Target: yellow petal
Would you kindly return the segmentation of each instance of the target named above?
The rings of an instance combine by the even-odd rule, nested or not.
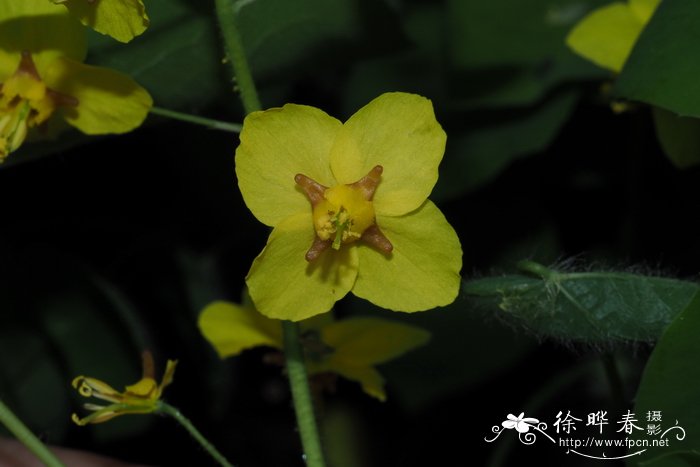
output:
[[[31,0],[9,1],[0,2],[0,70],[0,82],[15,72],[20,59],[21,52],[26,50],[31,53],[38,70],[42,75],[44,69],[54,60],[59,57],[67,57],[81,62],[85,57],[87,49],[87,42],[84,28],[73,20],[64,9],[52,4],[46,0]]]
[[[259,346],[269,346],[282,349],[282,339],[280,322],[266,317],[250,307],[245,307],[232,303],[219,301],[210,304],[202,312],[199,317],[198,323],[200,330],[204,336],[213,346],[221,358],[237,355],[244,350]]]
[[[330,149],[341,123],[320,110],[312,107],[290,104],[283,107],[250,114],[246,117],[240,137],[240,144],[236,151],[236,172],[240,189],[247,206],[259,220],[267,225],[272,226],[293,214],[312,210],[304,193],[295,185],[295,175],[300,173],[326,186],[335,185],[329,164]]]
[[[627,4],[615,3],[595,10],[581,20],[569,34],[566,40],[567,45],[580,55],[600,66],[616,72],[620,72],[644,26],[642,22]]]
[[[393,252],[388,256],[366,245],[358,246],[359,272],[353,291],[355,295],[364,298],[381,307],[404,312],[422,311],[454,302],[459,290],[462,251],[458,237],[441,212],[429,199],[420,209],[401,217],[389,217],[377,216],[377,223],[383,232],[393,245]]]
[[[76,108],[63,108],[64,115],[67,122],[87,134],[116,134],[128,132],[140,126],[148,114],[153,102],[148,92],[127,75],[105,68],[91,66],[65,59],[60,59],[53,62],[44,78],[46,83],[50,88],[78,99],[79,103]]]
[[[121,42],[128,42],[145,31],[149,24],[149,20],[146,14],[144,5],[141,0],[101,0],[91,3],[86,0],[66,0],[60,1],[52,0],[56,3],[60,3],[66,6],[69,12],[83,24],[90,27],[96,31],[110,36]]]
[[[374,206],[377,214],[390,215],[402,215],[416,209],[426,200],[438,178],[438,166],[443,156],[447,136],[436,120],[431,101],[418,95],[402,93],[387,93],[378,97],[354,114],[343,126],[336,139],[331,152],[331,167],[338,182],[346,184],[355,182],[366,175],[376,164],[383,167],[382,179],[374,196]]]
[[[329,248],[312,263],[306,261],[305,254],[312,243],[314,236],[310,212],[295,215],[280,222],[274,229],[269,238],[266,246],[253,263],[246,279],[250,295],[258,311],[271,318],[299,321],[330,310],[336,301],[342,298],[351,288],[357,275],[357,254],[354,248],[345,246],[338,251]]]
[[[386,401],[386,395],[384,389],[384,379],[377,370],[370,366],[353,366],[335,361],[328,365],[327,370],[338,374],[347,379],[360,383],[364,392],[371,396],[376,398],[382,401]]]
[[[133,401],[134,397],[138,399],[143,398],[150,398],[157,399],[158,395],[157,392],[158,386],[155,380],[151,378],[143,378],[132,385],[126,387],[124,402],[128,404],[137,403],[139,401]]]
[[[166,387],[171,384],[174,378],[174,374],[177,364],[177,360],[168,360],[167,362],[165,371],[158,390],[160,398],[160,395]]]
[[[415,348],[425,344],[430,339],[430,333],[417,327],[393,321],[378,318],[364,317],[358,317],[335,322],[324,327],[321,332],[323,342],[336,350],[329,358],[330,361],[349,362],[356,366],[369,366],[389,361]]]
[[[660,4],[661,0],[629,0],[629,5],[631,9],[643,25],[646,25],[653,15],[659,4]]]

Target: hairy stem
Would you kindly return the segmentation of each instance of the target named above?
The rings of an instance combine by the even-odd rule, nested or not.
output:
[[[297,420],[303,447],[306,457],[306,466],[311,467],[324,467],[325,464],[316,421],[302,349],[300,344],[298,324],[290,321],[283,321],[284,347],[287,368]]]

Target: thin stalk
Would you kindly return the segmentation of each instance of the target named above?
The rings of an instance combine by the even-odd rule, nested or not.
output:
[[[0,399],[0,422],[23,444],[38,458],[48,467],[65,467],[65,465],[50,451],[47,446],[38,439],[4,403]]]
[[[244,108],[246,114],[262,109],[251,72],[249,67],[239,31],[237,25],[237,20],[234,5],[234,0],[215,0],[216,13],[220,29],[222,33],[226,54],[231,63],[237,86],[240,93]]]
[[[290,321],[283,321],[284,349],[286,360],[286,366],[293,398],[294,407],[303,447],[307,467],[324,467],[325,463],[312,401],[307,373],[299,337],[298,324]]]
[[[158,411],[169,415],[181,424],[189,433],[207,452],[212,458],[222,466],[227,467],[234,467],[196,428],[177,408],[161,401],[159,407]]]
[[[152,107],[149,113],[173,119],[204,126],[213,129],[236,133],[240,133],[242,126],[241,124],[231,123],[208,118],[189,114],[162,108],[156,107]]]

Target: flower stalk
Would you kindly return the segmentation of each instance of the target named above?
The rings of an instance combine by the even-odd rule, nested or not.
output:
[[[0,399],[0,423],[3,425],[23,444],[39,459],[48,467],[66,467],[48,448],[45,444],[40,441],[4,403]]]
[[[211,129],[235,133],[240,133],[242,126],[241,124],[227,122],[208,118],[172,110],[158,107],[153,107],[149,110],[151,114],[199,125],[205,126]]]
[[[325,464],[310,392],[307,373],[302,350],[300,343],[298,324],[291,321],[283,321],[284,350],[286,359],[286,366],[290,383],[296,415],[303,447],[306,458],[306,466],[311,467],[324,467]]]
[[[293,397],[295,410],[305,456],[307,467],[324,467],[325,465],[309,387],[309,383],[300,342],[297,324],[289,321],[283,321],[284,346],[291,389]],[[247,60],[238,28],[233,0],[215,0],[216,14],[222,34],[227,56],[231,63],[233,71],[246,115],[262,109],[252,75]]]
[[[262,109],[254,82],[248,63],[245,52],[237,25],[237,19],[234,4],[235,0],[215,0],[216,14],[223,38],[224,46],[227,57],[230,61],[237,86],[240,93],[244,108],[246,114]]]
[[[218,464],[224,467],[234,467],[201,433],[177,408],[164,402],[160,401],[159,406],[157,411],[169,415],[183,426],[188,432],[205,450]]]

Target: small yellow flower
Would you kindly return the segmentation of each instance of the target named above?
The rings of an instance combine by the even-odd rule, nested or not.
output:
[[[294,104],[251,114],[245,119],[236,156],[236,171],[241,192],[248,207],[260,221],[274,228],[264,249],[254,261],[246,280],[251,296],[259,311],[269,317],[297,321],[329,311],[335,302],[350,292],[379,306],[397,311],[415,312],[449,304],[456,298],[460,284],[461,248],[457,236],[438,208],[427,198],[438,178],[438,167],[444,152],[446,135],[436,120],[430,100],[413,94],[387,93],[375,99],[356,113],[344,124],[316,108]]]
[[[109,405],[83,404],[86,409],[94,412],[81,420],[76,414],[72,414],[72,420],[77,424],[83,426],[89,423],[102,423],[120,415],[151,413],[158,410],[161,396],[163,391],[172,381],[177,361],[168,360],[165,372],[160,384],[156,383],[153,360],[151,353],[146,351],[143,355],[143,378],[136,383],[125,388],[124,392],[118,392],[106,383],[90,377],[79,376],[74,379],[72,384],[83,397],[92,397],[109,402]]]
[[[639,36],[662,0],[629,0],[625,2],[617,2],[598,8],[586,16],[572,29],[566,40],[567,45],[578,54],[602,67],[618,73],[621,71]]]
[[[56,4],[65,6],[71,14],[79,20],[82,24],[90,27],[96,31],[110,36],[119,41],[125,43],[144,32],[150,23],[142,0],[48,0]]]
[[[301,323],[301,338],[309,374],[335,373],[360,384],[366,393],[382,401],[386,399],[384,380],[375,367],[426,343],[429,339],[429,332],[409,325],[371,317],[355,317],[336,322],[327,314]],[[270,319],[257,312],[251,304],[241,305],[225,302],[214,302],[205,308],[200,315],[198,323],[202,333],[213,346],[221,358],[237,355],[247,349],[260,346],[266,346],[283,349],[282,327],[280,321]]]
[[[70,18],[67,12],[44,0],[24,0],[17,2],[0,2],[0,162],[21,145],[32,129],[40,130],[37,134],[50,134],[58,128],[55,118],[59,117],[86,134],[124,133],[138,127],[146,117],[152,105],[152,100],[149,94],[129,77],[115,71],[83,64],[87,49],[84,29]]]

